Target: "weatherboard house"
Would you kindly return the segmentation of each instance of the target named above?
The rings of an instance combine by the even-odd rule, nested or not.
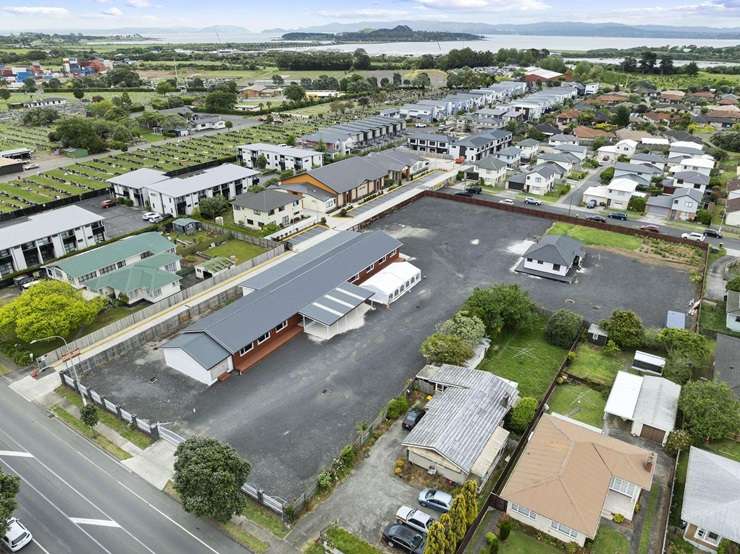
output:
[[[563,235],[547,235],[537,243],[530,247],[525,253],[522,260],[516,269],[517,271],[540,277],[548,278],[564,282],[571,282],[585,257],[585,250],[579,241]]]
[[[364,315],[371,307],[369,303],[375,292],[363,284],[373,276],[392,270],[396,263],[403,263],[400,256],[401,242],[381,231],[361,233],[343,231],[240,283],[243,296],[220,310],[195,322],[161,347],[168,366],[204,384],[211,385],[233,371],[245,371],[297,335],[304,332],[320,340],[326,340],[361,325]]]

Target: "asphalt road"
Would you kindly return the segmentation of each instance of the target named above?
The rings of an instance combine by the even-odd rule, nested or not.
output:
[[[72,554],[102,553],[115,554],[154,553],[242,553],[247,552],[210,523],[188,514],[173,500],[151,486],[38,407],[25,401],[5,386],[0,384],[0,467],[4,472],[18,475],[21,479],[16,515],[33,534],[35,543],[25,548],[23,553]]]

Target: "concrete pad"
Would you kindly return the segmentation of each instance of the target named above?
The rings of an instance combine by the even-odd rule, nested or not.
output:
[[[159,440],[143,451],[139,454],[121,462],[128,468],[158,489],[163,490],[168,480],[172,479],[174,474],[175,446],[163,440]]]
[[[43,403],[43,399],[62,384],[60,376],[57,372],[53,372],[36,379],[29,375],[18,380],[9,385],[11,389],[29,402]]]

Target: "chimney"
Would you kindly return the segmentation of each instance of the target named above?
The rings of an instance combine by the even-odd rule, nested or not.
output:
[[[656,453],[654,452],[650,452],[647,457],[644,463],[644,467],[648,472],[652,472],[656,459]]]

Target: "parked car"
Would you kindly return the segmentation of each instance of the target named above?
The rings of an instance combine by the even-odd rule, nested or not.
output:
[[[411,408],[406,414],[402,423],[402,427],[408,430],[412,430],[424,415],[426,411],[420,408]]]
[[[152,215],[146,220],[150,223],[156,223],[160,222],[164,220],[164,216],[158,213],[156,213]]]
[[[462,191],[455,193],[455,196],[469,197],[473,197],[475,195],[471,192],[467,191]]]
[[[27,171],[37,169],[39,169],[40,165],[35,163],[31,163],[23,166],[23,170]]]
[[[681,238],[693,241],[696,241],[701,242],[705,240],[705,235],[701,233],[697,232],[691,232],[687,233],[682,233]]]
[[[596,215],[592,216],[589,216],[585,218],[587,220],[602,223],[606,223],[606,219],[602,216]]]
[[[542,201],[536,199],[532,197],[526,197],[524,201],[525,204],[530,205],[538,206],[542,205]]]
[[[401,549],[413,554],[423,554],[425,543],[425,535],[407,526],[396,523],[392,523],[385,527],[383,531],[383,540],[389,546]]]
[[[499,203],[504,204],[510,205],[514,205],[514,201],[512,199],[506,198],[507,199],[502,199],[498,201]]]
[[[594,199],[590,199],[586,204],[586,208],[591,209],[597,207],[597,201]]]
[[[656,233],[656,234],[661,232],[659,227],[655,225],[644,225],[640,227],[640,230],[647,231],[647,232]]]
[[[627,221],[627,214],[622,212],[616,212],[608,214],[608,218],[609,218],[622,221]]]
[[[12,552],[17,552],[30,543],[33,539],[32,534],[17,518],[13,517],[7,521],[7,530],[2,541],[5,547],[9,549]]]
[[[419,504],[424,507],[428,507],[444,513],[448,512],[450,508],[452,500],[452,496],[445,492],[435,489],[425,488],[419,493],[418,500]]]
[[[435,522],[434,518],[428,514],[420,510],[407,506],[402,506],[397,510],[396,517],[396,521],[426,535],[431,524]]]
[[[720,239],[722,238],[722,234],[718,230],[710,228],[707,228],[704,232],[705,239],[706,238],[715,238]]]
[[[113,199],[107,199],[102,201],[101,202],[100,206],[103,210],[104,209],[110,208],[116,205],[116,201]]]
[[[479,185],[471,185],[467,187],[466,188],[466,192],[468,192],[474,194],[481,194],[483,188]]]
[[[150,212],[144,212],[142,215],[142,220],[148,221],[150,218],[155,216],[158,215],[157,212],[153,212],[149,211]]]

